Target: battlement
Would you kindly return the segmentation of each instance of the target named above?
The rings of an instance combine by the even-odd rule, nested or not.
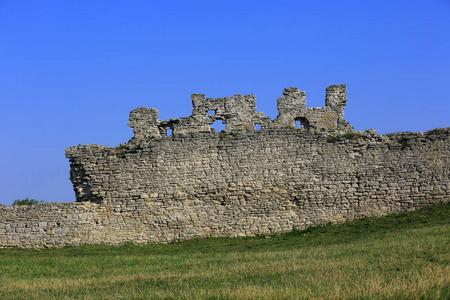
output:
[[[208,98],[203,94],[195,94],[191,96],[193,108],[192,115],[188,117],[174,118],[167,120],[160,120],[158,110],[154,108],[139,107],[131,112],[129,126],[134,128],[134,137],[131,141],[140,141],[165,136],[171,129],[173,134],[211,133],[216,131],[211,125],[216,121],[221,120],[226,126],[223,132],[228,133],[239,131],[253,131],[261,129],[291,127],[296,127],[296,122],[300,122],[302,130],[333,130],[344,131],[354,129],[343,117],[345,107],[347,103],[347,90],[345,85],[332,85],[326,89],[325,107],[315,108],[306,108],[306,92],[293,87],[287,88],[283,91],[284,96],[278,99],[277,105],[279,116],[273,121],[262,112],[257,111],[255,95],[235,95],[231,97],[215,98]]]

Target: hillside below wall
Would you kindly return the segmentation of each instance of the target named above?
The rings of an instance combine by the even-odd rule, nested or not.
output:
[[[236,134],[204,134],[200,133],[156,139],[140,144],[130,143],[114,148],[96,145],[76,146],[66,150],[71,162],[71,176],[78,203],[45,203],[30,207],[0,207],[0,247],[16,246],[33,248],[71,246],[102,243],[115,245],[131,241],[140,244],[169,242],[207,236],[227,236],[238,237],[286,232],[296,228],[300,229],[321,224],[336,223],[368,216],[380,216],[393,212],[413,210],[431,204],[450,201],[450,129],[446,128],[423,134],[401,133],[385,136],[367,133],[352,133],[340,136],[295,129],[272,129]]]

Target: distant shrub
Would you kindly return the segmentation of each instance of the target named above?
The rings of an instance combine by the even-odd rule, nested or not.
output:
[[[39,203],[41,203],[44,201],[39,201],[35,199],[29,199],[28,197],[24,199],[18,199],[14,201],[12,205],[14,206],[19,205],[29,205],[27,206],[35,205]]]

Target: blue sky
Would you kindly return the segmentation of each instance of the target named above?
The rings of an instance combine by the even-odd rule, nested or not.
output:
[[[241,1],[150,1],[136,0],[122,1],[0,0],[0,203],[9,205],[16,199],[28,197],[48,202],[76,200],[69,177],[69,163],[63,151],[72,145],[93,143],[115,146],[127,141],[134,135],[127,125],[129,111],[141,106],[159,108],[161,119],[191,115],[191,93],[203,93],[210,97],[223,97],[238,94],[255,94],[257,99],[258,110],[273,118],[277,116],[276,101],[286,87],[295,86],[307,92],[308,107],[324,105],[325,88],[330,85],[347,83],[348,101],[345,117],[359,130],[375,128],[381,133],[400,131],[425,131],[438,127],[450,127],[450,0],[379,0]]]

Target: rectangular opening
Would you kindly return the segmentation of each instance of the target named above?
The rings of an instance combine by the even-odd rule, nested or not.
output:
[[[257,123],[255,125],[255,131],[260,131],[261,129],[261,124]]]
[[[211,115],[215,115],[216,114],[216,110],[210,110],[207,112]]]
[[[215,130],[216,133],[218,133],[226,129],[226,124],[222,121],[224,120],[219,119],[217,120],[211,125]]]
[[[303,129],[308,130],[310,129],[310,125],[309,121],[305,118],[298,118],[296,119],[295,120],[295,127]]]
[[[172,136],[172,129],[167,129],[166,134],[168,136]]]

